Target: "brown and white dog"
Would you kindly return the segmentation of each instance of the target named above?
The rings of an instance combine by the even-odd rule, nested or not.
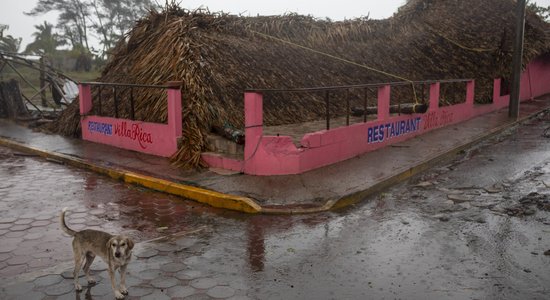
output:
[[[96,255],[100,256],[108,265],[108,272],[110,276],[111,283],[116,299],[123,299],[128,293],[125,283],[125,279],[127,266],[131,259],[132,252],[131,251],[134,246],[134,242],[129,237],[121,235],[112,235],[102,231],[87,229],[80,231],[75,231],[69,228],[65,222],[66,207],[61,211],[60,220],[62,230],[74,238],[72,244],[75,263],[74,274],[74,286],[77,291],[81,291],[82,287],[78,282],[78,277],[81,266],[84,271],[89,284],[95,284],[95,280],[89,274],[91,264],[94,260]],[[115,272],[118,268],[121,277],[120,284],[120,288],[116,289],[116,283]]]

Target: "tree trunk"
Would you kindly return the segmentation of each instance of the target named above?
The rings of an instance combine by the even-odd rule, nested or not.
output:
[[[14,79],[7,82],[0,82],[0,117],[4,118],[15,119],[18,117],[29,117],[29,112],[22,98],[18,82]]]

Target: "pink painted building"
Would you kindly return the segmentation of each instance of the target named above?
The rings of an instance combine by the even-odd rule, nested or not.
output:
[[[207,153],[203,153],[202,157],[209,166],[242,172],[247,174],[264,176],[298,174],[349,159],[362,154],[396,143],[404,141],[435,129],[465,121],[474,117],[507,107],[509,102],[509,95],[501,95],[501,79],[494,80],[493,103],[480,105],[474,103],[475,81],[466,82],[465,102],[456,105],[440,107],[440,82],[431,83],[429,94],[429,107],[428,112],[394,116],[389,113],[391,89],[390,85],[379,86],[377,101],[378,112],[375,120],[332,129],[309,133],[303,136],[297,148],[290,136],[268,136],[263,134],[263,97],[261,93],[247,92],[244,97],[245,107],[245,137],[244,158],[240,160]],[[82,83],[80,87],[80,106],[82,133],[83,139],[122,148],[170,158],[178,149],[178,142],[182,134],[181,94],[179,86],[166,86],[168,107],[168,124],[160,124],[91,115],[92,107],[91,85],[101,83]],[[540,58],[532,62],[522,74],[520,97],[522,101],[550,93],[550,64]]]
[[[82,139],[94,142],[111,145],[117,147],[164,157],[171,157],[178,149],[178,141],[181,137],[182,131],[181,96],[180,85],[154,86],[150,88],[165,88],[167,91],[168,115],[168,124],[151,123],[132,120],[98,116],[90,114],[92,110],[92,100],[91,85],[102,85],[99,83],[83,83],[79,85],[80,95],[80,111],[81,117]]]
[[[232,159],[219,155],[203,154],[203,159],[212,167],[227,169],[254,175],[277,175],[298,174],[335,163],[396,143],[409,139],[435,129],[465,121],[474,117],[507,107],[509,102],[509,95],[500,95],[501,79],[495,79],[494,84],[493,103],[480,105],[474,103],[475,81],[467,82],[465,101],[456,105],[440,107],[440,82],[431,84],[429,96],[429,108],[427,113],[395,116],[389,114],[391,87],[387,85],[378,88],[378,112],[376,120],[307,134],[300,141],[301,147],[296,147],[291,138],[287,136],[267,136],[263,134],[263,97],[261,93],[245,93],[245,144],[243,160]],[[522,74],[520,97],[522,101],[550,93],[550,64],[541,59],[532,62]]]

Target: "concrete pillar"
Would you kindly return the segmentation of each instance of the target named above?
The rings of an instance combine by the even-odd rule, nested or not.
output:
[[[80,111],[80,115],[85,115],[87,114],[91,111],[92,107],[92,105],[91,86],[87,84],[79,84],[79,99]]]
[[[245,160],[251,159],[254,155],[254,152],[257,150],[258,144],[263,135],[263,98],[262,94],[254,92],[246,92],[244,97],[245,105],[244,104],[245,112],[245,143],[244,156]]]
[[[391,88],[388,84],[384,86],[378,88],[378,100],[377,119],[381,121],[389,119],[390,115],[390,106],[391,92]]]
[[[475,81],[473,80],[467,82],[466,91],[466,102],[469,106],[473,106],[474,105],[475,95]]]
[[[502,82],[501,78],[497,78],[499,79],[494,79],[493,94],[493,103],[498,103],[500,102],[501,94],[501,86]]]
[[[174,135],[177,138],[182,136],[182,102],[181,91],[178,85],[178,87],[171,88],[167,89],[168,113],[168,125],[171,131]]]
[[[437,82],[430,85],[429,105],[429,111],[434,111],[438,109],[439,108],[440,88],[440,82]]]

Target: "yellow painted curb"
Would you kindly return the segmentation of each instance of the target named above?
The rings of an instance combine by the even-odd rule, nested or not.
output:
[[[57,153],[53,153],[35,148],[7,139],[0,137],[0,145],[46,158],[54,159],[75,167],[87,169],[100,174],[106,175],[114,179],[121,180],[127,183],[139,185],[153,190],[183,197],[218,208],[223,208],[248,213],[260,213],[263,208],[250,198],[226,194],[182,184],[175,183],[168,180],[160,179],[113,168],[109,168],[97,165],[79,158]]]
[[[204,189],[176,183],[170,181],[132,173],[124,173],[124,181],[128,183],[140,185],[152,189],[174,195],[180,196],[200,202],[215,207],[229,209],[249,213],[257,213],[261,212],[262,208],[250,198],[233,195],[230,195]]]

